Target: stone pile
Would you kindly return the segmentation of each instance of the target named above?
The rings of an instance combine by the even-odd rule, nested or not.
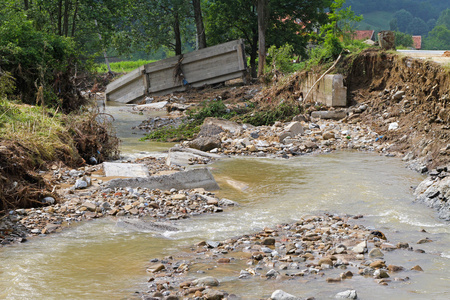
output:
[[[232,131],[225,129],[213,131],[215,133],[209,137],[204,135],[193,141],[185,142],[181,145],[215,153],[230,155],[236,155],[282,157],[286,158],[309,153],[326,153],[337,150],[348,150],[375,151],[391,156],[396,154],[389,151],[390,145],[385,143],[382,136],[371,130],[369,126],[360,123],[354,124],[346,123],[329,119],[311,119],[307,116],[298,116],[291,122],[283,123],[278,121],[272,126],[254,126],[247,124],[242,125],[235,123],[235,126],[239,126],[239,130]],[[216,127],[223,128],[220,119],[216,122],[209,120],[208,126],[217,125]],[[210,140],[214,138],[214,144]],[[213,149],[210,145],[215,145]]]
[[[450,222],[450,174],[446,166],[441,166],[429,172],[429,176],[423,181],[418,186],[415,191],[415,196],[417,197],[417,201],[423,202],[429,206],[437,210],[440,218]]]
[[[150,217],[156,220],[177,220],[205,213],[218,213],[223,211],[224,207],[237,204],[227,199],[218,199],[213,194],[202,189],[188,190],[164,190],[155,189],[151,190],[145,189],[133,189],[129,188],[112,190],[100,188],[79,193],[68,194],[64,202],[38,208],[11,210],[0,223],[0,237],[7,233],[14,233],[15,237],[24,240],[27,232],[34,235],[51,233],[62,229],[75,222],[107,216],[122,217]],[[12,236],[9,242],[17,239]]]
[[[142,298],[149,297],[170,296],[174,299],[221,299],[226,297],[228,293],[220,289],[220,280],[209,276],[199,278],[195,275],[189,272],[190,266],[201,261],[205,270],[212,270],[219,264],[235,263],[249,266],[235,274],[235,280],[245,280],[249,278],[253,280],[302,280],[306,277],[327,282],[331,284],[349,280],[356,276],[363,276],[372,279],[382,286],[409,280],[410,272],[419,271],[420,266],[408,267],[412,271],[404,271],[408,268],[387,263],[383,258],[386,251],[408,251],[412,250],[407,243],[400,243],[396,246],[389,243],[382,232],[368,229],[359,225],[351,225],[349,217],[327,215],[323,216],[308,216],[292,224],[282,224],[274,228],[267,228],[257,233],[246,235],[220,242],[208,241],[199,242],[189,253],[180,254],[180,259],[168,256],[158,263],[159,267],[151,265],[148,270],[151,275],[147,291],[142,294]],[[335,297],[355,299],[357,292],[352,290],[341,292]],[[275,291],[272,295],[272,299],[280,299],[279,295],[288,294],[282,291]],[[350,219],[357,219],[363,216],[355,216]],[[193,259],[188,259],[190,254]]]

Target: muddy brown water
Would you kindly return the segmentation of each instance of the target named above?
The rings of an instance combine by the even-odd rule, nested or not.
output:
[[[437,219],[434,211],[419,203],[413,203],[412,186],[416,186],[424,177],[405,168],[403,162],[395,158],[382,157],[375,154],[354,152],[339,152],[334,154],[302,156],[292,159],[236,158],[219,161],[210,166],[221,188],[216,194],[239,202],[240,206],[221,213],[196,217],[172,223],[181,231],[156,233],[131,231],[117,226],[114,219],[107,218],[84,223],[57,234],[33,239],[24,244],[0,248],[0,299],[125,299],[136,291],[145,289],[148,276],[145,271],[150,259],[178,254],[191,245],[202,240],[220,240],[256,231],[265,227],[297,220],[304,215],[327,213],[357,215],[361,214],[365,217],[353,222],[382,231],[390,243],[407,242],[413,247],[425,250],[424,254],[407,251],[396,251],[385,253],[386,263],[404,266],[407,270],[419,264],[425,272],[406,271],[398,274],[399,278],[409,276],[409,281],[380,286],[371,279],[357,275],[350,279],[337,284],[326,283],[323,277],[281,281],[256,278],[237,280],[240,270],[248,267],[243,260],[237,260],[228,265],[211,268],[200,263],[193,266],[190,275],[197,277],[209,275],[214,276],[221,282],[220,288],[239,295],[244,299],[268,298],[274,290],[281,289],[301,297],[313,296],[317,299],[332,299],[336,293],[349,289],[357,289],[359,299],[450,299],[450,234],[449,224]],[[139,149],[134,148],[131,156],[144,151],[160,151],[161,147],[137,143]],[[427,237],[433,239],[432,243],[417,245],[418,240]],[[243,191],[232,187],[229,183],[240,183],[239,187],[247,186]],[[337,270],[330,270],[325,277],[332,277]]]

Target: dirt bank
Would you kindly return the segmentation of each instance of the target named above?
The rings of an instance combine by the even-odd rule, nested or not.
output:
[[[448,104],[450,100],[450,79],[449,70],[436,63],[373,50],[368,50],[355,57],[348,58],[342,65],[350,65],[346,72],[347,77],[348,97],[352,104],[363,103],[368,105],[369,109],[349,119],[351,123],[361,122],[368,125],[392,144],[392,150],[405,154],[408,161],[419,160],[426,164],[430,169],[436,166],[448,163],[450,152],[447,148],[450,135],[449,127],[450,111]],[[393,129],[397,125],[388,126],[396,122],[399,128]]]

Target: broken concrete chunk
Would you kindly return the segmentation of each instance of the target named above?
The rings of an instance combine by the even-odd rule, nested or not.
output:
[[[195,169],[176,173],[168,175],[154,176],[145,178],[141,177],[120,179],[113,179],[106,183],[106,188],[116,188],[120,187],[122,188],[129,187],[133,188],[140,187],[142,188],[168,190],[174,188],[178,190],[185,189],[203,188],[206,190],[217,190],[220,188],[208,168],[200,168],[199,169]]]
[[[149,177],[149,173],[148,169],[145,165],[141,164],[129,163],[119,163],[103,162],[103,169],[106,177]]]

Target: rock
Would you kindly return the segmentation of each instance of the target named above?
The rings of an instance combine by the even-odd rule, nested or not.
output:
[[[177,201],[182,201],[187,199],[187,196],[184,194],[176,194],[171,196],[172,200]]]
[[[419,265],[415,265],[417,266],[412,267],[411,270],[418,271],[423,271],[423,270]]]
[[[396,247],[400,249],[407,249],[409,248],[409,244],[408,243],[404,243],[400,242],[398,243],[397,243]]]
[[[373,277],[377,279],[384,278],[389,278],[389,276],[387,272],[385,271],[387,270],[382,269],[378,269],[374,271]]]
[[[283,130],[290,133],[292,137],[294,137],[298,135],[302,135],[304,134],[304,130],[300,122],[293,121],[295,122],[290,122]]]
[[[95,212],[97,208],[97,207],[94,203],[88,202],[87,201],[83,203],[83,207],[84,207],[88,210],[92,212]]]
[[[336,294],[335,297],[335,298],[340,299],[357,299],[357,294],[356,290],[348,290]]]
[[[417,244],[421,244],[433,242],[432,240],[427,237],[423,239],[420,239],[417,243]]]
[[[55,199],[52,197],[46,197],[41,201],[44,203],[51,205],[55,203]]]
[[[390,265],[388,265],[387,270],[391,272],[399,272],[404,270],[404,268],[400,266]]]
[[[258,151],[255,145],[252,144],[252,145],[247,146],[247,150],[250,152],[254,152]]]
[[[234,134],[242,130],[243,129],[243,125],[239,124],[238,123],[222,119],[207,117],[204,121],[203,125],[214,125],[221,128],[222,130],[227,131]]]
[[[379,260],[372,262],[370,265],[371,268],[379,269],[380,268],[384,268],[386,266],[384,261],[380,260]]]
[[[268,278],[277,277],[279,274],[279,272],[275,271],[277,270],[272,269],[270,270],[266,273],[266,277]]]
[[[360,254],[364,254],[367,250],[367,242],[365,241],[362,242],[353,247],[352,251],[355,253]]]
[[[74,187],[76,189],[84,189],[88,187],[88,183],[84,180],[83,179],[79,179],[77,180],[76,181]]]
[[[273,292],[270,298],[273,300],[299,300],[302,298],[300,298],[288,293],[281,290],[277,290]]]
[[[340,277],[336,278],[330,278],[332,277],[326,279],[327,284],[328,283],[334,283],[341,282],[342,280]]]
[[[231,262],[230,258],[221,258],[216,262],[219,263],[224,263],[225,264],[226,263],[230,263]]]
[[[282,143],[283,143],[285,139],[292,137],[292,134],[290,132],[284,131],[280,133],[278,137],[281,144]]]
[[[189,147],[200,150],[201,151],[209,151],[216,148],[220,148],[221,146],[221,141],[219,137],[218,136],[208,137],[201,136],[189,142],[188,143]]]
[[[369,257],[383,257],[384,255],[382,251],[378,248],[373,248],[369,253]]]
[[[390,131],[397,130],[399,128],[399,124],[396,122],[392,122],[394,123],[390,123],[388,129]]]
[[[225,295],[223,292],[211,289],[205,289],[203,292],[203,297],[208,300],[218,300],[223,299]]]
[[[333,266],[333,263],[331,259],[329,258],[323,258],[319,260],[318,265],[321,266],[325,264],[326,265]]]
[[[214,241],[206,241],[206,245],[210,248],[216,248],[220,246],[221,244],[220,242]]]
[[[218,202],[219,206],[238,206],[240,205],[236,202],[225,198],[223,198]]]
[[[205,277],[204,277],[194,280],[193,283],[194,285],[203,286],[217,286],[219,285],[219,281],[216,278],[209,276]]]
[[[155,273],[165,269],[165,268],[164,264],[159,263],[161,264],[156,264],[151,266],[147,268],[147,272],[150,272]]]
[[[325,140],[327,140],[335,138],[335,133],[332,131],[328,131],[326,132],[322,135],[322,138]]]
[[[403,91],[399,91],[397,92],[392,96],[392,100],[396,100],[397,101],[402,99],[405,94],[405,92]]]
[[[264,245],[275,245],[275,238],[265,238],[262,242],[261,244]]]

